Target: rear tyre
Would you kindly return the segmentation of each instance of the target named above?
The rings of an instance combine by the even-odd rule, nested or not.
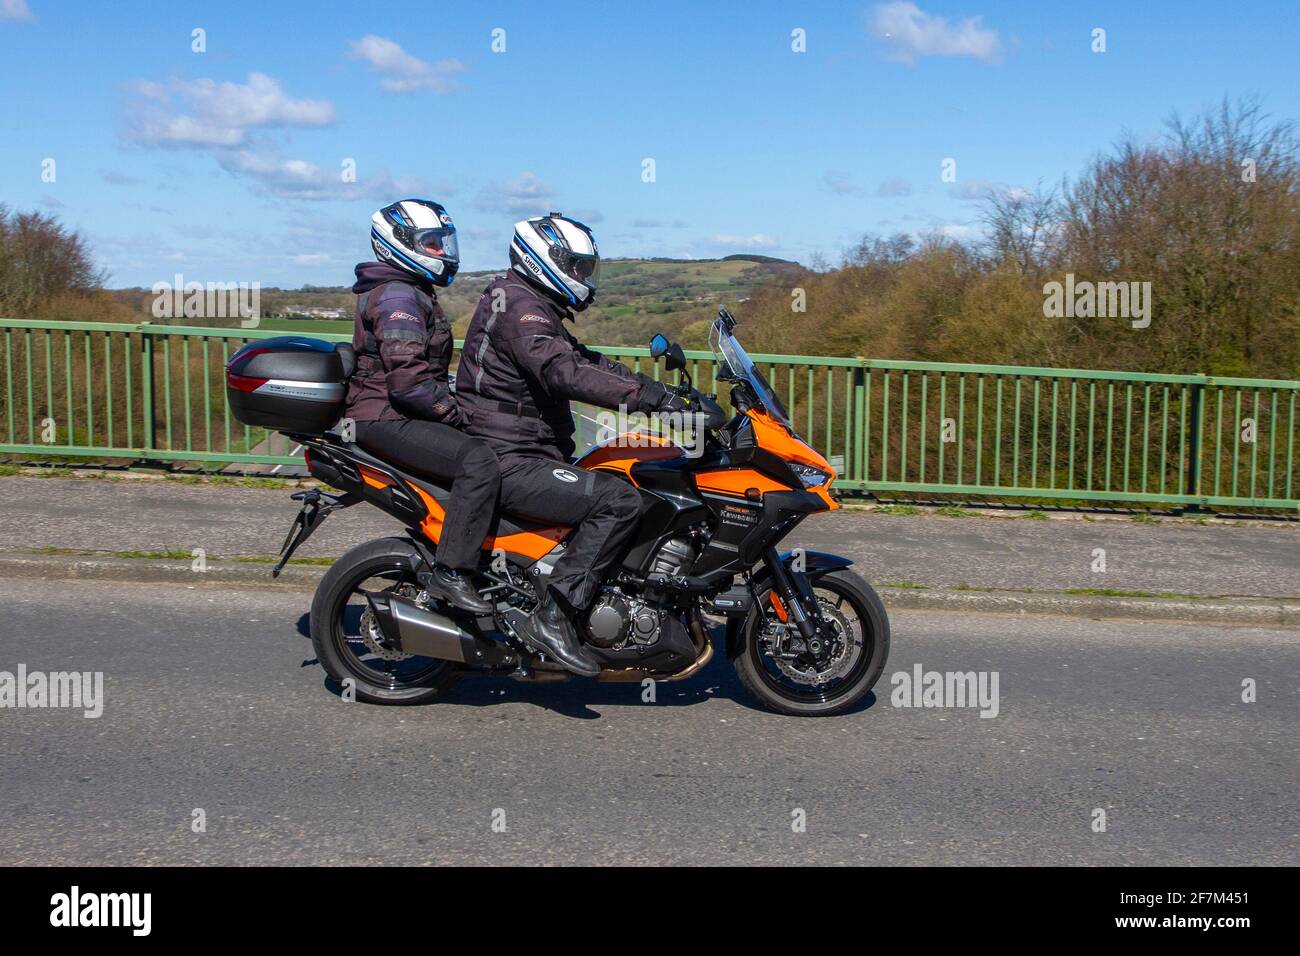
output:
[[[372,622],[364,592],[392,591],[414,599],[422,590],[412,569],[419,566],[419,554],[410,542],[400,538],[385,538],[360,545],[347,552],[324,575],[313,599],[310,617],[310,630],[317,657],[328,674],[345,692],[351,685],[357,700],[373,703],[403,705],[428,704],[444,696],[460,677],[460,668],[452,662],[403,654],[384,647],[377,626]]]
[[[778,660],[772,653],[773,641],[786,627],[777,618],[765,591],[742,625],[742,642],[732,662],[744,687],[767,709],[791,716],[830,716],[850,710],[864,699],[881,676],[888,656],[890,638],[887,614],[876,592],[865,580],[850,571],[842,570],[826,574],[810,582],[825,619],[829,622],[840,652],[834,655],[834,663],[819,671],[810,660]]]

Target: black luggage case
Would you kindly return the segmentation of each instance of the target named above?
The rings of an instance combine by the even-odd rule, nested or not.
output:
[[[354,359],[351,346],[300,336],[281,336],[251,342],[237,351],[226,364],[227,396],[233,414],[240,422],[283,432],[314,435],[324,433],[339,420],[344,411],[347,379],[353,369]]]

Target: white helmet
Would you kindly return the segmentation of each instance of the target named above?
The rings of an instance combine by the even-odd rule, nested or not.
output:
[[[405,271],[439,286],[450,285],[459,267],[458,245],[455,227],[443,206],[430,200],[406,199],[391,204],[374,213],[372,219],[371,242],[377,257]]]
[[[511,266],[525,278],[561,304],[579,311],[586,308],[594,299],[599,271],[599,255],[590,228],[557,212],[544,217],[536,217],[516,223],[510,250]]]

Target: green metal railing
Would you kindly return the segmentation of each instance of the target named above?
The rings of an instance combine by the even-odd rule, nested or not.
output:
[[[830,459],[840,475],[836,488],[849,491],[929,493],[985,497],[1288,509],[1300,509],[1297,452],[1297,381],[779,355],[755,355],[802,436]],[[287,439],[235,422],[225,401],[223,365],[247,341],[287,332],[139,324],[1,320],[0,454],[89,460],[115,458],[212,464],[295,464]],[[686,356],[697,387],[716,391],[712,354],[690,350]],[[661,373],[645,348],[612,347],[605,352],[648,374]],[[320,334],[319,338],[341,342],[347,336]]]

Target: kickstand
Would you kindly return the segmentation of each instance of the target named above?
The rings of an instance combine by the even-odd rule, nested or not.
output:
[[[321,523],[334,511],[357,503],[362,499],[351,493],[336,495],[322,492],[318,489],[309,489],[304,491],[292,493],[291,498],[302,502],[301,509],[295,517],[280,551],[280,559],[272,571],[272,577],[276,579],[294,553],[312,534]]]

